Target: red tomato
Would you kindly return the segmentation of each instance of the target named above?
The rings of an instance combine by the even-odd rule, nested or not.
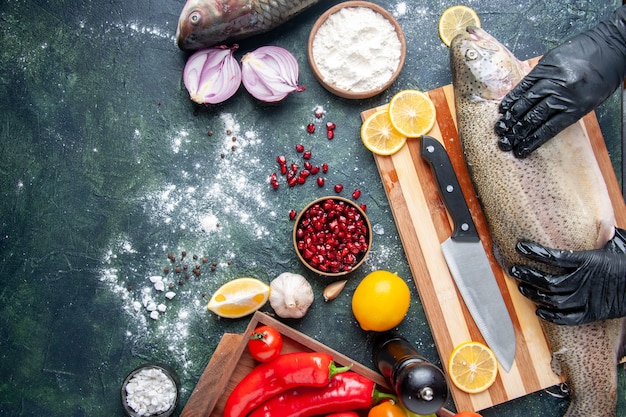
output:
[[[474,412],[462,411],[464,412],[460,412],[454,415],[453,417],[483,417],[479,414]]]
[[[367,417],[406,417],[406,415],[402,409],[391,401],[385,401],[381,403],[370,409]]]
[[[250,336],[248,342],[248,348],[251,355],[255,360],[262,362],[267,362],[277,357],[281,353],[283,342],[280,332],[271,326],[260,326],[253,331]]]

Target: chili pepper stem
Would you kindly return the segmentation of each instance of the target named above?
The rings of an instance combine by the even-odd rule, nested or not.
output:
[[[339,367],[333,362],[331,362],[329,366],[329,381],[335,375],[344,372],[348,371],[351,369],[352,365],[347,366]]]
[[[396,395],[382,392],[377,390],[375,384],[374,386],[372,396],[373,404],[377,404],[381,401],[386,399],[390,399],[391,400],[396,404],[398,404],[398,399]]]

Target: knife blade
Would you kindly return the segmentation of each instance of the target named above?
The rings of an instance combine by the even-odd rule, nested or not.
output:
[[[443,145],[438,140],[424,135],[421,140],[421,155],[431,166],[444,202],[453,222],[453,234],[441,246],[446,262],[457,287],[470,313],[483,337],[496,356],[502,367],[508,372],[514,361],[516,345],[516,340],[513,324],[472,218],[447,152]]]

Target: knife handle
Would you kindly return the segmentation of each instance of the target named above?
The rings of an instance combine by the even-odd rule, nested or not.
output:
[[[437,140],[429,136],[423,136],[421,140],[421,156],[429,162],[433,171],[443,200],[453,220],[453,232],[451,238],[460,241],[478,241],[480,240],[469,210],[447,152],[443,145]]]

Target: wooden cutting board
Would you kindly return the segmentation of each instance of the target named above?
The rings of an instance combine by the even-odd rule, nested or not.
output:
[[[451,223],[430,167],[421,157],[419,139],[408,139],[406,145],[393,156],[375,156],[376,161],[421,301],[425,310],[443,366],[447,367],[448,358],[454,347],[465,341],[484,341],[454,284],[439,245],[451,235]],[[493,269],[513,322],[517,338],[516,357],[512,369],[507,373],[501,366],[496,383],[486,392],[470,395],[450,386],[454,401],[458,410],[481,410],[559,383],[560,379],[550,369],[551,353],[532,304],[519,293],[514,280],[506,276],[493,257],[489,232],[466,167],[457,133],[453,88],[449,85],[428,92],[437,110],[437,123],[428,135],[441,141],[447,149]],[[626,226],[626,208],[596,117],[592,113],[584,118],[580,126],[591,142],[609,190],[619,225]],[[371,109],[362,113],[363,120],[377,109]]]

